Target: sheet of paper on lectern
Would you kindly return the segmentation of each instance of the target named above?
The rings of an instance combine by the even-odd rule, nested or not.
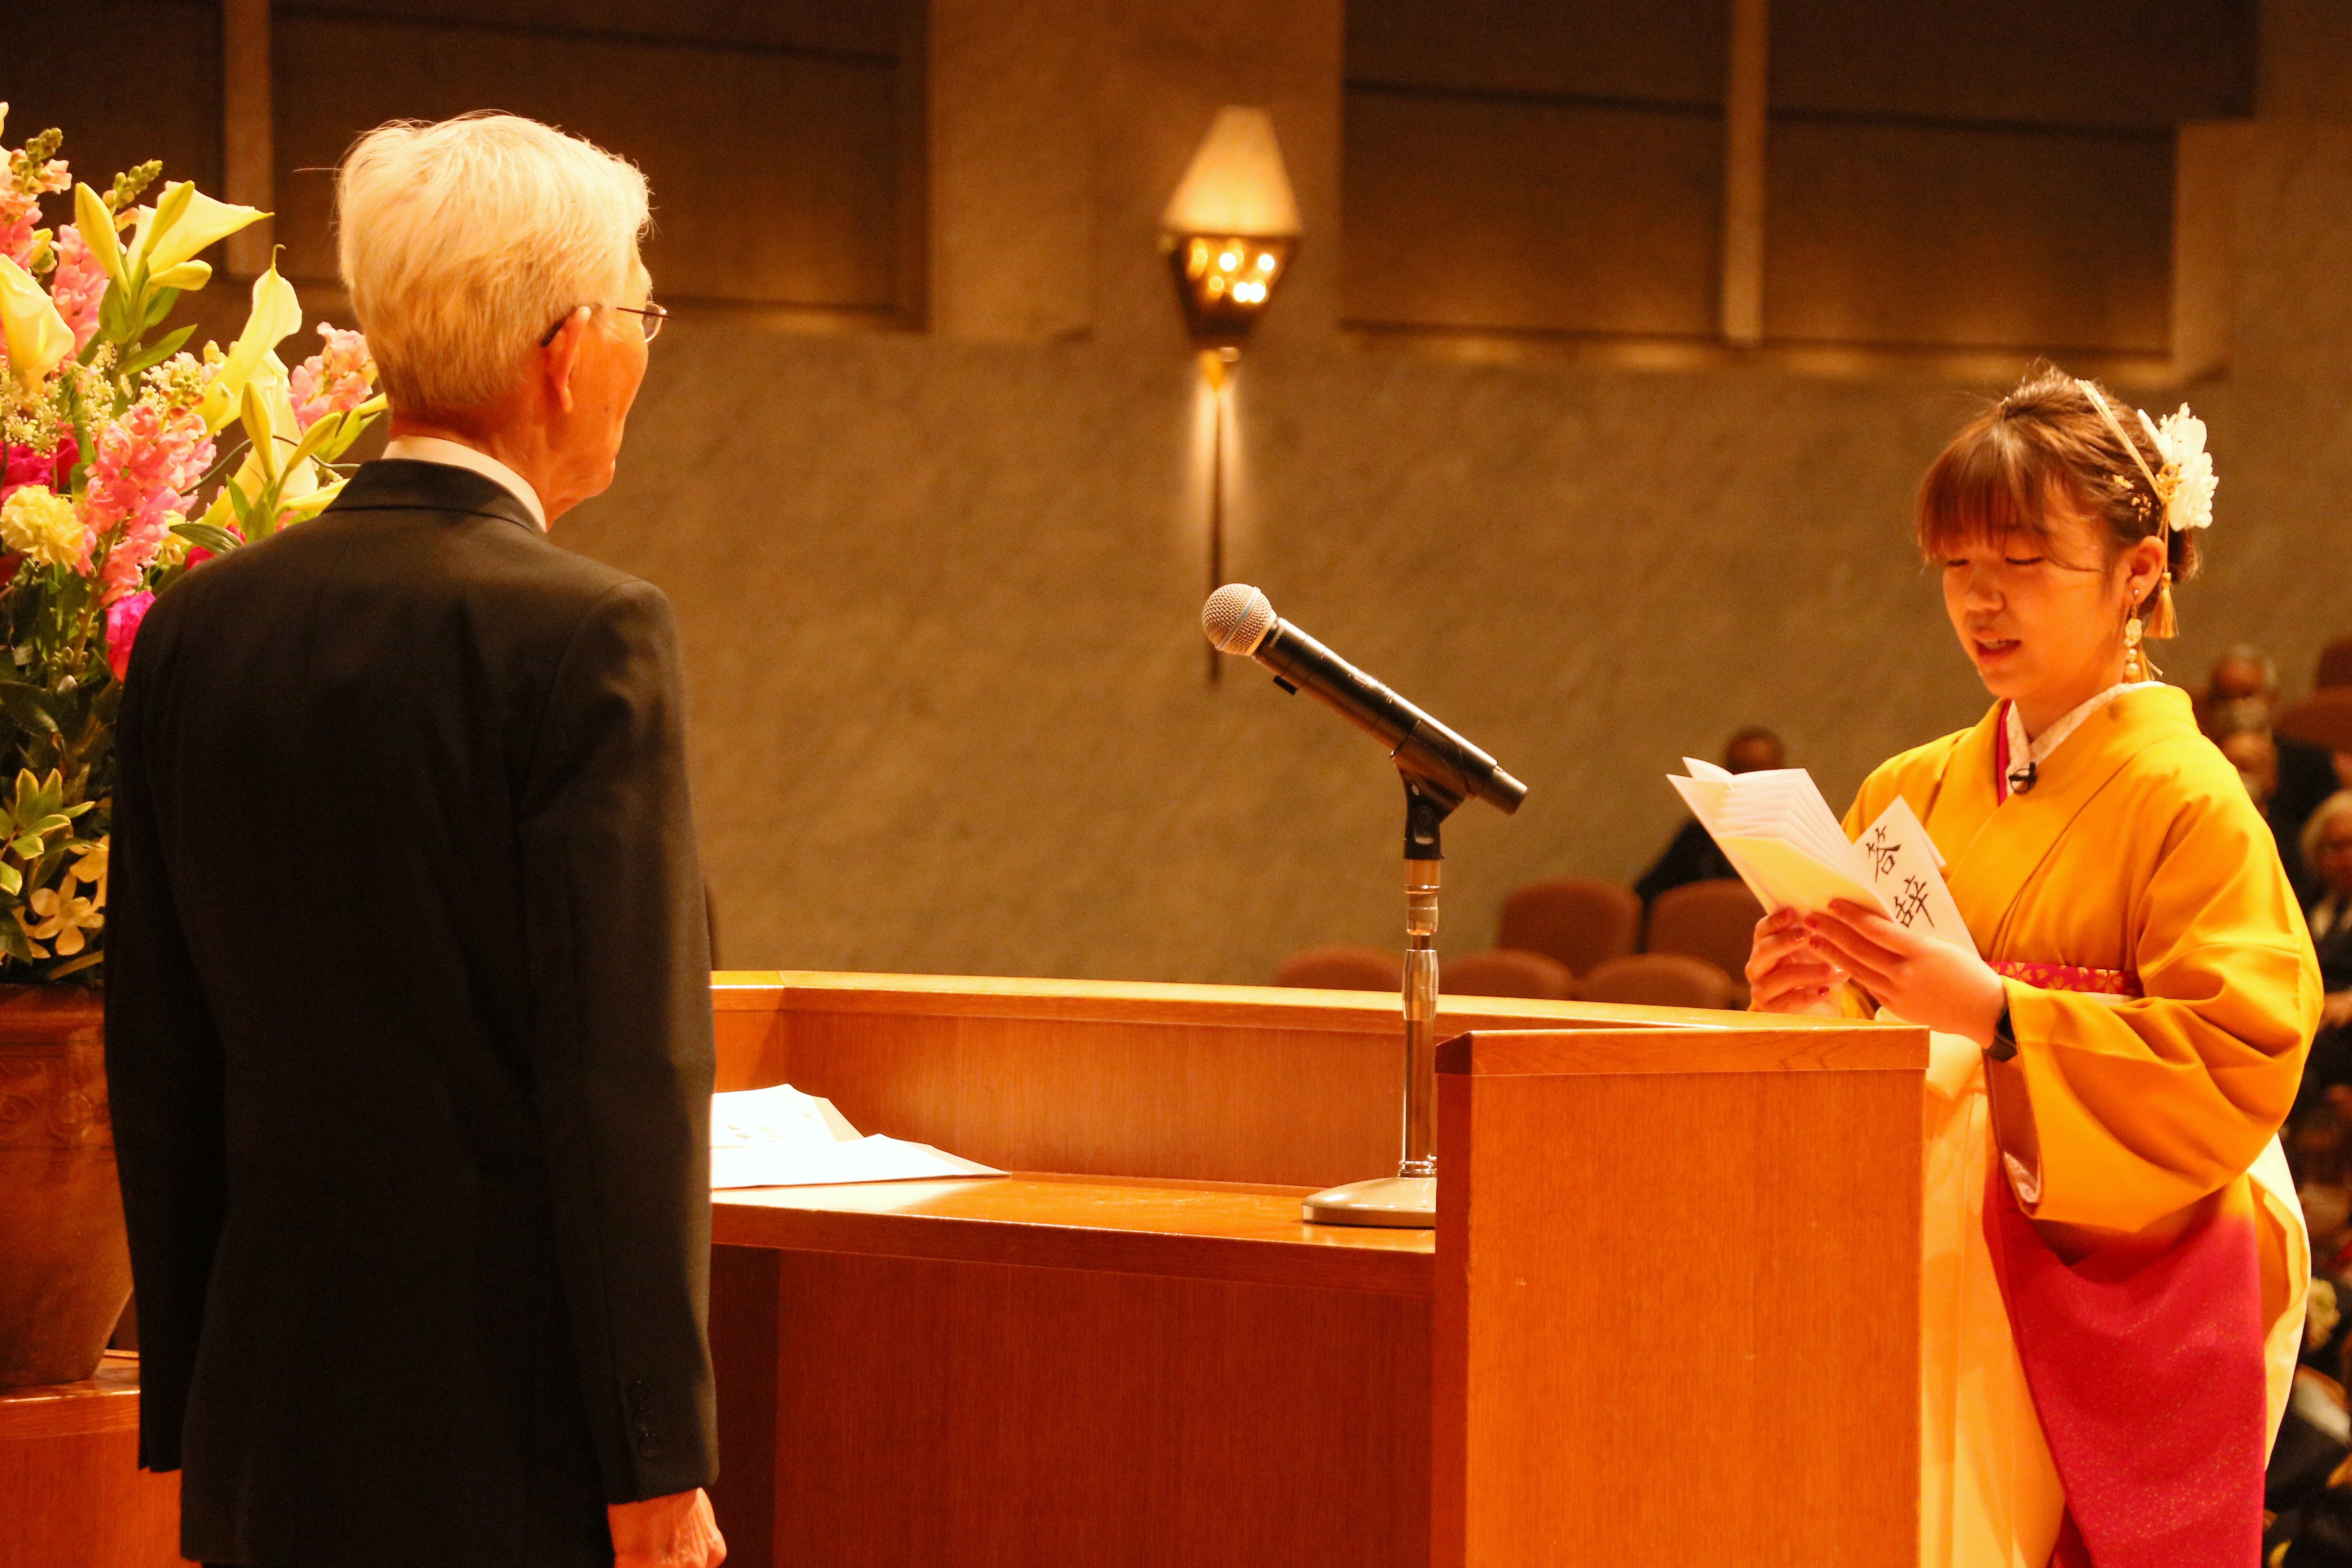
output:
[[[1908,803],[1899,795],[1859,838],[1850,842],[1810,774],[1801,769],[1764,770],[1736,774],[1710,763],[1685,758],[1691,776],[1669,779],[1769,913],[1787,907],[1815,913],[1840,898],[1873,909],[1907,928],[1976,950],[1941,874],[1943,858]]]
[[[785,1085],[766,1089],[714,1094],[711,1124],[712,1187],[716,1189],[835,1184],[1003,1175],[1002,1172],[930,1147],[879,1135],[861,1136],[827,1100],[808,1095]]]

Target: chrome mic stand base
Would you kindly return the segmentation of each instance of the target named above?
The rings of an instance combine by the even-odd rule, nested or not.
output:
[[[1433,1064],[1440,975],[1435,948],[1442,861],[1440,825],[1463,798],[1407,773],[1403,780],[1408,801],[1405,845],[1408,946],[1404,954],[1402,1003],[1404,1031],[1402,1155],[1396,1175],[1354,1182],[1322,1191],[1303,1201],[1301,1216],[1307,1223],[1433,1230],[1436,1225],[1435,1113]]]
[[[1302,1218],[1308,1223],[1372,1227],[1433,1229],[1436,1224],[1436,1177],[1397,1176],[1363,1180],[1333,1187],[1310,1196],[1302,1203]]]

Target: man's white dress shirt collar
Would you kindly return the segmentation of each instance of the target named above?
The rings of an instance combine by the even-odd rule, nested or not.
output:
[[[384,459],[418,461],[457,467],[471,470],[502,487],[521,502],[542,534],[547,531],[548,523],[543,506],[533,487],[511,468],[478,449],[442,438],[406,435],[388,441],[383,455]]]

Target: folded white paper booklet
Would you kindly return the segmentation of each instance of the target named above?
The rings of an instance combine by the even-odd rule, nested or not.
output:
[[[877,1135],[861,1136],[828,1100],[803,1093],[786,1085],[768,1089],[719,1093],[714,1096],[710,1130],[713,1189],[835,1184],[927,1179],[1000,1176],[1002,1172],[928,1146]]]
[[[1789,907],[1817,913],[1840,898],[1874,910],[1906,927],[1976,951],[1971,937],[1941,877],[1942,857],[1907,802],[1899,795],[1856,842],[1849,840],[1810,775],[1802,769],[1764,770],[1736,774],[1706,762],[1685,758],[1690,777],[1669,777],[1675,788],[1769,913]]]

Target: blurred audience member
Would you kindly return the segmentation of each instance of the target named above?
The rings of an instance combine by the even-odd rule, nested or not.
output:
[[[2276,755],[2274,793],[2265,813],[2278,837],[2283,862],[2307,908],[2319,889],[2296,847],[2303,827],[2319,803],[2347,784],[2338,778],[2335,758],[2328,749],[2273,733],[2279,694],[2274,662],[2258,648],[2242,644],[2226,651],[2212,668],[2200,712],[2206,733],[2219,742],[2230,734],[2258,731],[2270,738]]]
[[[2219,736],[2216,743],[2235,767],[2249,794],[2258,806],[2266,811],[2277,795],[2279,759],[2276,739],[2266,728],[2249,727],[2230,730]]]
[[[2352,1106],[2352,790],[2329,795],[2313,814],[2303,833],[2301,849],[2323,889],[2310,909],[2310,925],[2320,964],[2325,1000],[2321,1026],[2307,1060],[2294,1114],[2305,1117],[2323,1100],[2345,1100],[2347,1110]]]
[[[2209,729],[2220,750],[2232,763],[2254,804],[2273,831],[2279,858],[2299,902],[2308,910],[2320,890],[2315,873],[2310,868],[2302,850],[2303,828],[2308,825],[2308,815],[2299,820],[2287,807],[2281,784],[2281,743],[2259,710],[2243,703],[2225,706]]]
[[[1695,819],[1687,820],[1653,867],[1633,885],[1646,910],[1659,895],[1674,888],[1698,881],[1734,877],[1738,875],[1703,826]],[[1769,729],[1750,725],[1736,731],[1726,744],[1722,764],[1734,774],[1784,767],[1786,752],[1780,738]]]

